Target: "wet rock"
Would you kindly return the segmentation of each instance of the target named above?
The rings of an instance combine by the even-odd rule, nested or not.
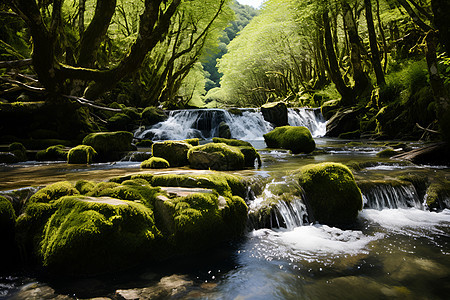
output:
[[[450,166],[450,145],[447,143],[435,143],[437,144],[432,144],[421,148],[412,150],[408,152],[391,157],[397,159],[408,160],[416,164],[424,164],[441,165],[445,165]]]
[[[125,131],[118,131],[116,132],[102,132],[92,133],[86,136],[83,140],[83,145],[87,145],[93,147],[98,154],[95,161],[115,161],[119,160],[124,156],[124,152],[130,151],[135,149],[131,143],[133,138],[133,134],[129,132]]]
[[[286,104],[283,102],[272,102],[270,103],[265,104],[261,107],[261,111],[265,120],[275,125],[276,127],[288,125],[288,113]]]
[[[69,297],[71,296],[57,294],[54,289],[49,286],[42,283],[30,283],[20,288],[20,290],[10,299],[34,299],[38,300],[42,299],[63,300],[76,299],[76,297]]]
[[[152,149],[153,156],[163,158],[168,161],[171,167],[177,167],[184,166],[189,164],[188,157],[188,151],[193,147],[189,144],[184,142],[168,141],[163,142],[157,142],[153,144]]]
[[[309,217],[323,224],[331,225],[342,224],[354,223],[359,212],[362,208],[363,203],[361,192],[356,183],[352,173],[346,166],[338,163],[321,163],[303,166],[298,172],[299,182],[305,192]]]
[[[225,170],[240,170],[244,168],[245,164],[245,160],[244,156],[238,147],[230,146],[226,144],[222,143],[210,143],[208,144],[194,147],[188,151],[188,155],[189,163],[191,168],[200,169]]]
[[[51,146],[45,149],[38,152],[37,152],[36,156],[36,160],[39,161],[67,161],[67,157],[69,150],[63,145],[54,145],[56,146]]]
[[[218,129],[218,135],[220,138],[224,138],[229,139],[232,137],[229,125],[225,122],[224,121],[220,123]]]
[[[19,161],[18,159],[13,153],[9,152],[0,152],[0,163],[17,163]]]
[[[427,207],[431,210],[435,210],[440,211],[447,208],[450,209],[450,181],[446,180],[442,180],[444,181],[434,183],[430,185],[426,191],[425,200]]]
[[[167,116],[164,110],[154,107],[146,107],[142,112],[142,117],[143,125],[150,126],[155,124],[161,122],[165,121],[167,118]]]
[[[97,154],[93,147],[85,145],[79,145],[75,147],[71,149],[70,149],[67,155],[67,163],[70,164],[90,164],[93,162],[94,158]]]
[[[141,163],[141,168],[159,169],[168,168],[170,167],[169,162],[166,160],[162,158],[158,157],[152,157],[146,160]]]
[[[327,123],[327,131],[326,136],[333,137],[337,137],[341,134],[355,131],[360,129],[358,119],[357,119],[359,112],[352,109],[348,109],[344,110],[340,110],[334,114],[334,115]]]
[[[186,277],[188,276],[178,275],[173,275],[171,276],[163,277],[158,283],[153,286],[144,288],[137,289],[121,290],[117,290],[115,294],[127,300],[148,299],[163,299],[175,297],[181,297],[187,291],[189,287],[193,286],[193,282]]]
[[[264,138],[265,142],[269,148],[279,148],[291,150],[293,154],[304,153],[309,153],[315,150],[315,143],[310,132],[308,128],[301,126],[284,126],[282,127],[278,127],[266,134],[264,134]]]
[[[376,154],[378,158],[379,157],[386,157],[388,158],[394,156],[398,154],[398,152],[392,148],[387,148],[381,151]]]

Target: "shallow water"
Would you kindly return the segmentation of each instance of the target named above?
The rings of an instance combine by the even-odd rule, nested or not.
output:
[[[414,208],[393,209],[365,209],[359,214],[358,221],[352,228],[337,228],[319,224],[294,226],[289,229],[262,229],[249,232],[244,239],[190,258],[173,260],[158,266],[146,266],[119,274],[85,279],[50,279],[41,275],[0,274],[0,297],[17,299],[90,298],[96,297],[129,298],[191,299],[381,299],[390,298],[413,299],[446,299],[450,291],[450,209],[437,213]],[[419,166],[375,157],[376,153],[383,148],[384,142],[363,141],[359,144],[351,144],[343,140],[316,138],[318,150],[315,155],[291,155],[287,151],[266,149],[262,140],[251,141],[262,155],[263,164],[261,168],[234,172],[243,176],[256,176],[268,182],[285,180],[285,176],[303,165],[328,161],[341,162],[371,162],[374,166],[353,172],[358,180],[392,179],[402,174],[425,174],[431,181],[444,178],[450,179],[450,169],[440,166]],[[120,162],[113,164],[94,164],[90,166],[69,166],[64,163],[27,163],[0,166],[0,190],[8,190],[27,186],[42,185],[61,180],[75,181],[82,179],[101,181],[112,177],[141,171],[137,162]],[[417,147],[418,143],[410,143],[410,147]]]

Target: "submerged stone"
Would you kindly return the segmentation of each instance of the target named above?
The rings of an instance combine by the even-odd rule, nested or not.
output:
[[[281,127],[278,127],[263,136],[268,148],[279,148],[291,150],[293,154],[304,153],[309,153],[315,150],[315,143],[310,132],[308,128],[301,126],[285,126]]]
[[[363,202],[361,192],[356,183],[352,173],[346,166],[338,163],[321,163],[303,166],[298,172],[299,176],[299,182],[305,192],[308,211],[310,216],[314,220],[326,225],[347,224],[355,222],[359,211],[362,209]]]

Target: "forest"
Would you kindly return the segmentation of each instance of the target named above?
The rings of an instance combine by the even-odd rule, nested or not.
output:
[[[448,139],[449,123],[448,93],[450,77],[448,1],[396,1],[392,0],[362,1],[294,1],[268,0],[260,11],[230,0],[212,1],[87,1],[16,1],[1,2],[1,46],[0,50],[1,96],[3,104],[25,102],[66,103],[86,118],[101,126],[109,119],[117,104],[132,108],[161,107],[167,109],[197,107],[259,107],[267,102],[284,101],[290,107],[322,107],[323,114],[328,119],[341,108],[351,108],[351,118],[358,120],[358,124],[349,125],[342,133],[357,137],[418,139],[422,136],[433,139]],[[88,132],[96,129],[84,128]]]

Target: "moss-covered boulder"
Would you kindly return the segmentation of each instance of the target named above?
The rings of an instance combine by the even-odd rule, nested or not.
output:
[[[245,168],[245,160],[244,156],[238,147],[230,146],[226,144],[222,143],[211,143],[203,145],[194,147],[188,151],[188,155],[189,163],[191,168],[200,169],[225,170],[239,170]]]
[[[242,146],[253,147],[252,144],[246,141],[244,141],[236,139],[231,139],[214,137],[213,139],[212,139],[214,143],[224,143],[231,146]]]
[[[431,184],[428,188],[426,192],[425,199],[427,207],[431,210],[440,211],[444,209],[450,209],[450,181],[444,179],[444,181]]]
[[[83,140],[82,144],[87,145],[93,147],[98,154],[96,158],[97,161],[112,161],[119,160],[123,157],[126,152],[135,149],[132,145],[133,134],[129,132],[125,131],[119,131],[115,132],[104,132],[92,133],[86,136]]]
[[[42,265],[46,267],[53,272],[78,275],[104,273],[110,271],[115,271],[136,265],[145,259],[152,256],[159,233],[155,225],[152,210],[142,204],[105,197],[65,196],[52,204],[51,210],[47,212],[47,217],[39,220],[43,223],[34,235],[33,248]],[[29,229],[29,225],[36,222],[34,210],[38,209],[37,204],[32,204],[18,220],[18,228],[22,230]]]
[[[32,195],[28,201],[28,203],[49,203],[60,198],[64,196],[72,195],[76,195],[80,193],[70,182],[66,181],[61,181],[47,186],[43,188],[38,191],[33,195]]]
[[[189,164],[188,157],[188,152],[192,147],[191,145],[185,142],[167,141],[163,142],[157,142],[153,144],[152,148],[152,152],[154,157],[159,157],[163,158],[168,161],[171,167],[176,167],[185,166]]]
[[[288,125],[288,113],[286,104],[283,102],[272,102],[264,104],[261,108],[261,111],[265,120],[273,124],[278,127],[279,126],[283,126]]]
[[[221,138],[225,138],[230,139],[232,136],[230,128],[228,124],[224,121],[223,121],[219,124],[218,129],[218,136]]]
[[[347,167],[338,163],[321,163],[303,166],[298,172],[299,183],[305,191],[308,210],[310,218],[324,224],[332,225],[341,224],[347,224],[355,222],[359,210],[361,210],[363,204],[361,192],[356,183],[353,175]]]
[[[388,158],[396,155],[399,154],[399,153],[392,148],[387,148],[380,151],[376,154],[378,158],[379,157],[386,157]]]
[[[118,131],[119,130],[126,130],[131,129],[133,121],[131,117],[124,113],[118,113],[113,116],[109,118],[108,118],[106,127],[107,125],[108,130]]]
[[[170,166],[169,162],[166,160],[162,158],[158,157],[152,157],[142,162],[140,166],[143,168],[158,169],[169,168]]]
[[[137,147],[150,148],[152,147],[153,143],[153,141],[152,140],[144,139],[145,140],[138,141],[136,144]]]
[[[164,110],[154,107],[146,107],[142,112],[141,117],[142,115],[142,119],[143,125],[150,126],[155,124],[166,120],[167,119],[167,115],[165,114]]]
[[[17,163],[18,161],[18,159],[13,153],[9,152],[0,152],[0,163]]]
[[[97,154],[93,147],[85,145],[79,145],[75,147],[71,149],[70,149],[67,155],[67,163],[70,164],[90,164],[93,162],[94,158]]]
[[[15,142],[9,145],[9,152],[14,154],[19,162],[27,161],[27,154],[26,149],[23,144],[18,142]]]
[[[56,146],[51,146],[44,150],[42,150],[36,153],[36,160],[39,161],[67,161],[68,151],[66,150],[64,145],[54,145]]]
[[[200,142],[199,138],[189,138],[191,139],[186,139],[182,141],[186,143],[187,143],[193,146],[198,146],[199,144],[199,140]]]
[[[14,247],[15,227],[16,217],[14,209],[12,204],[9,200],[2,196],[0,196],[0,246],[0,253],[3,260],[6,264],[9,258],[2,255],[9,254]]]
[[[278,127],[263,136],[268,148],[281,148],[291,150],[293,154],[304,153],[309,153],[315,150],[315,143],[310,132],[308,128],[301,126],[285,126],[281,127]]]

